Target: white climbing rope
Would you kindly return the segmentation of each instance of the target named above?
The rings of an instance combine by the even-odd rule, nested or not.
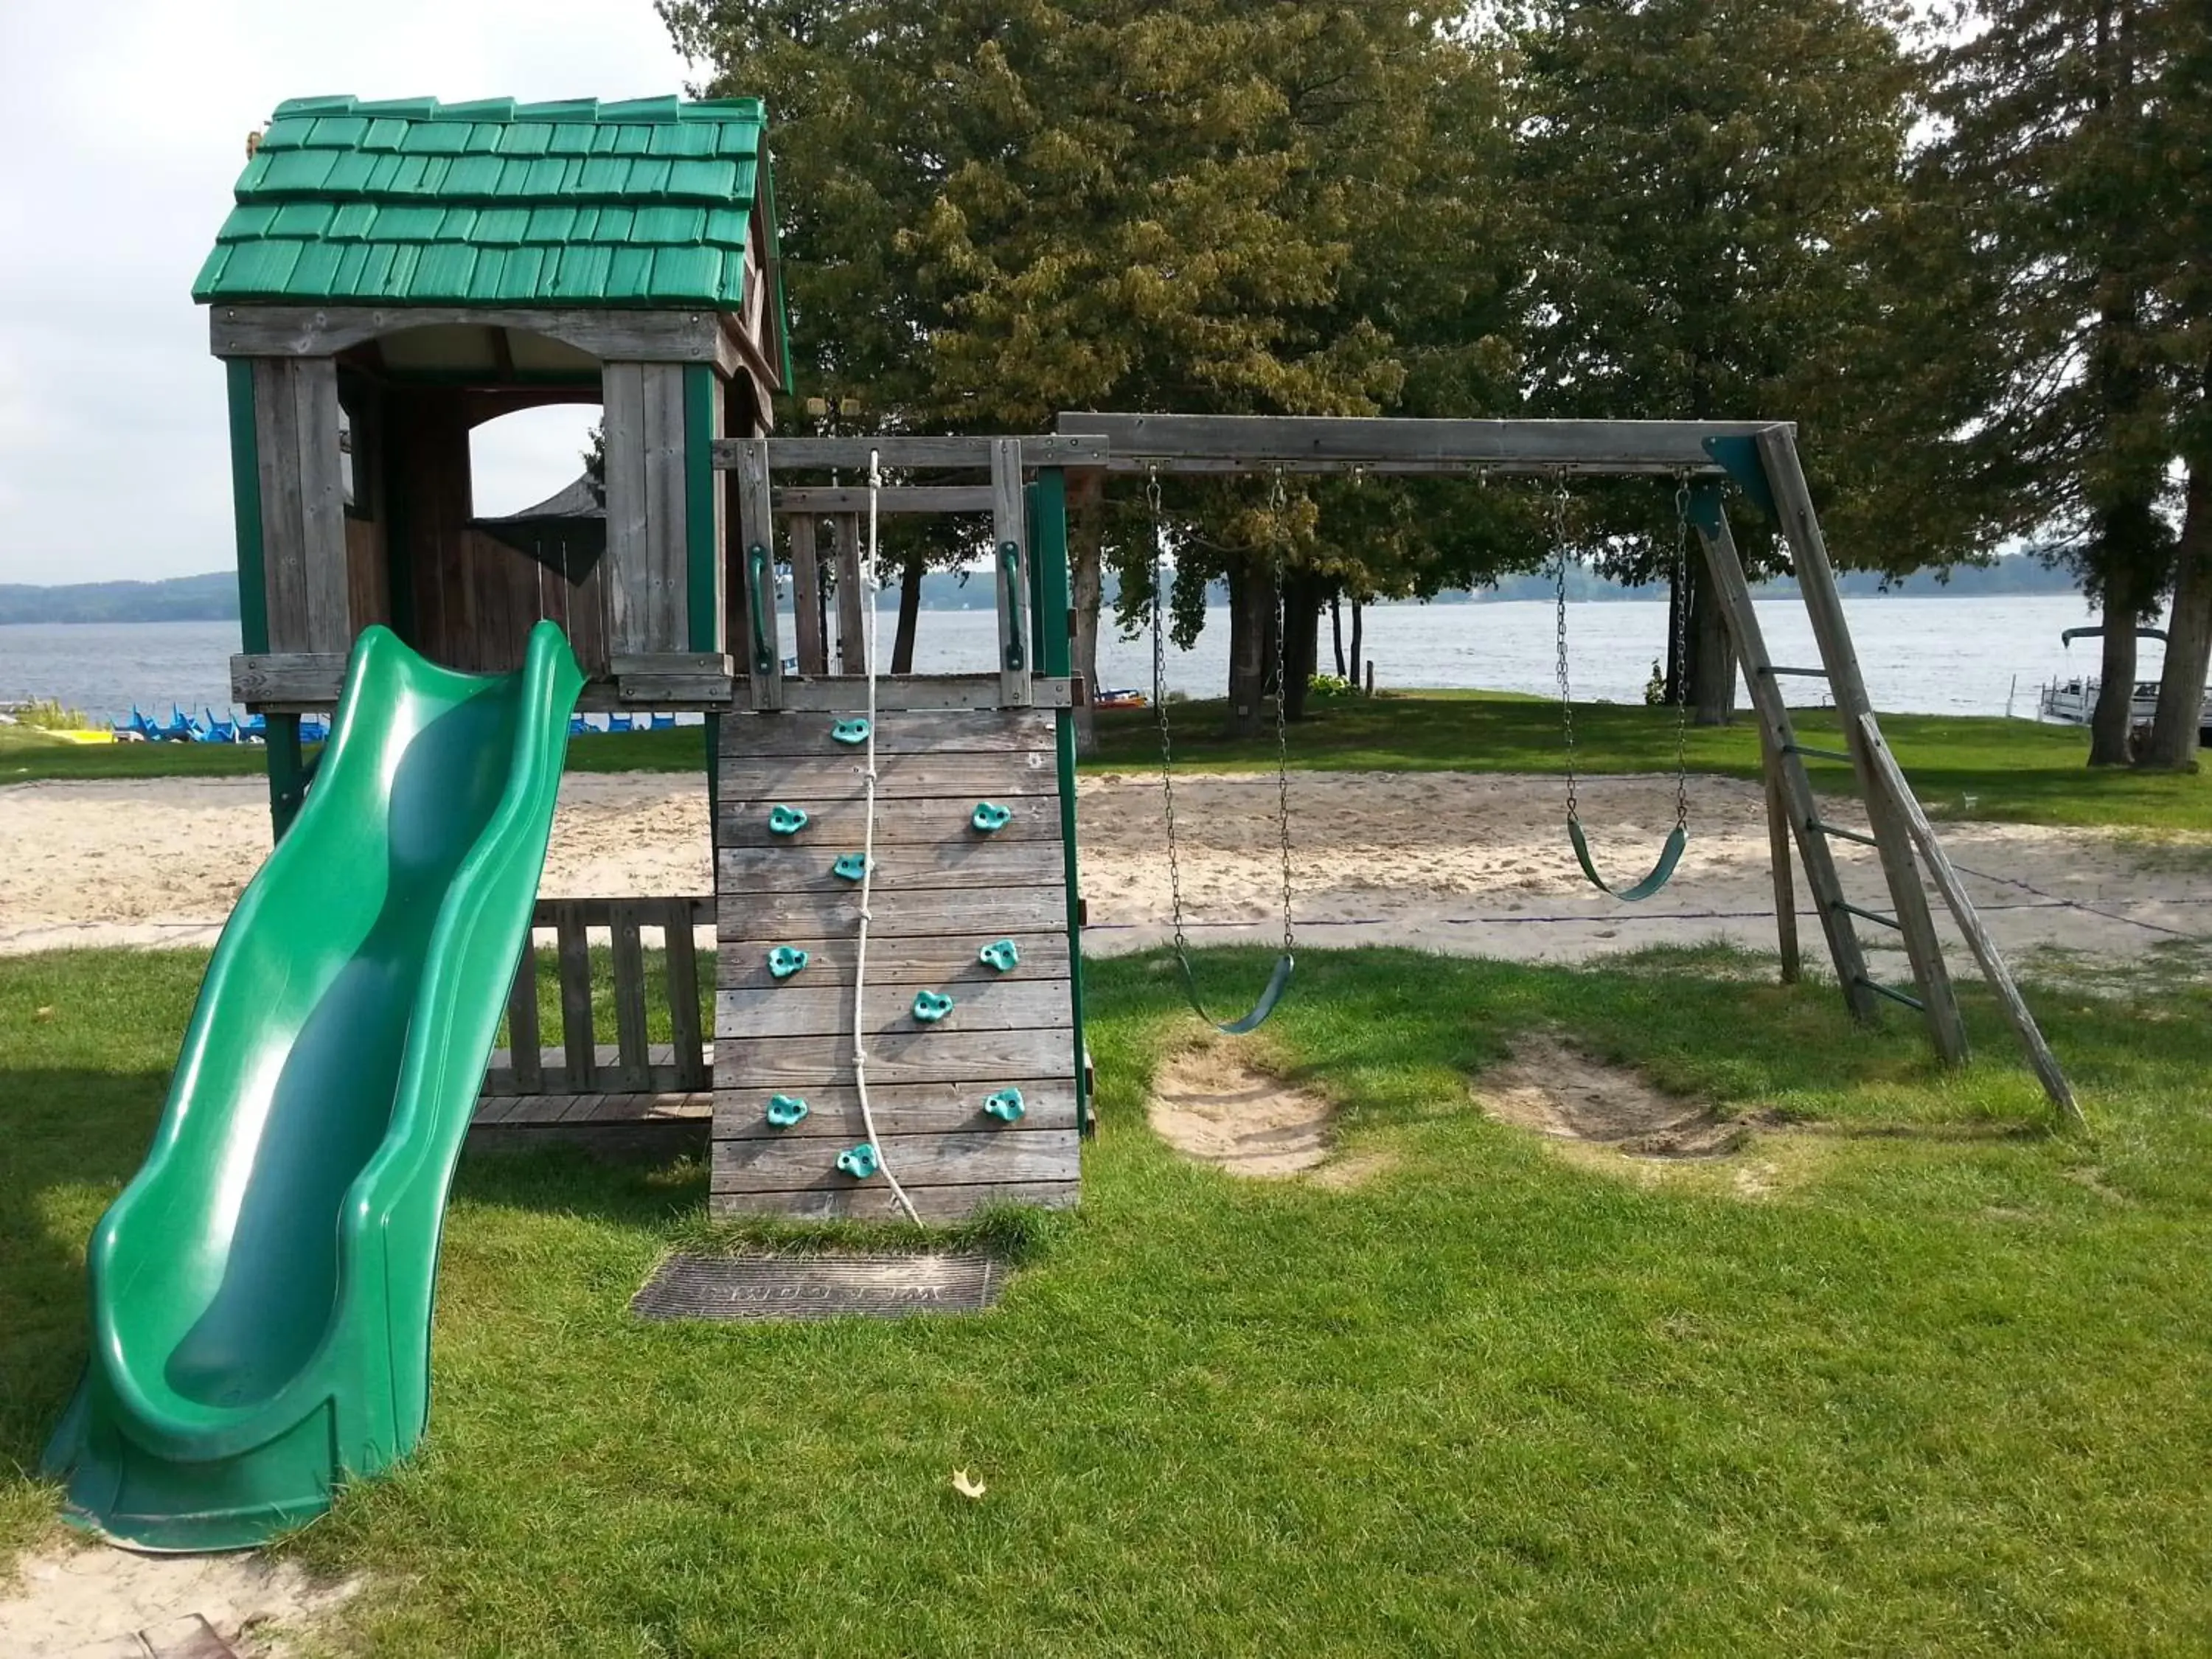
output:
[[[920,1218],[913,1203],[893,1172],[873,1119],[867,1084],[864,1016],[866,976],[872,878],[872,852],[876,809],[876,728],[881,585],[878,564],[878,503],[881,483],[878,452],[871,450],[868,473],[867,544],[862,586],[870,617],[866,669],[864,834],[854,977],[852,1066],[855,1089],[868,1144],[875,1149],[878,1170],[906,1217],[919,1226]]]

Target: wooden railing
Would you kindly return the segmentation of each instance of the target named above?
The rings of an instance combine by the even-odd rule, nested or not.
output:
[[[493,1053],[482,1091],[487,1097],[678,1094],[713,1089],[711,1042],[702,1019],[694,927],[714,921],[716,902],[708,896],[665,898],[540,900],[533,911],[532,945],[524,951],[508,1001],[509,1048]],[[594,1030],[590,935],[596,928],[610,936],[614,985],[616,1042],[602,1045]],[[658,988],[670,1015],[672,1042],[659,1045],[648,1042],[648,1001],[655,988],[648,983],[642,929],[658,927],[664,933],[664,970]],[[537,931],[550,930],[555,934],[559,992],[558,1032],[540,1031]]]

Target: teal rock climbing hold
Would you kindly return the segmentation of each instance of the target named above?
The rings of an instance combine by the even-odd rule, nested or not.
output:
[[[919,1023],[933,1024],[942,1020],[954,1008],[953,998],[939,993],[925,990],[916,994],[911,1006],[912,1016]]]
[[[1012,821],[1012,812],[1009,808],[987,801],[977,803],[971,814],[971,823],[975,830],[985,834],[993,833],[1005,827]]]
[[[810,959],[809,951],[793,947],[779,946],[769,949],[767,957],[768,966],[773,976],[779,981],[787,979],[806,966]]]
[[[855,745],[864,743],[870,734],[871,726],[867,720],[860,717],[838,720],[831,726],[830,734],[833,740],[844,744]]]
[[[771,1097],[765,1109],[768,1122],[777,1127],[787,1127],[796,1124],[809,1115],[810,1108],[804,1098],[779,1093]]]
[[[980,947],[977,955],[977,961],[1000,973],[1010,971],[1019,963],[1020,957],[1018,947],[1011,939],[1002,939]]]
[[[781,803],[771,806],[768,819],[769,829],[773,835],[785,836],[794,835],[810,822],[808,812]]]
[[[982,1109],[986,1115],[1004,1123],[1014,1122],[1024,1115],[1026,1107],[1019,1088],[1007,1088],[991,1094],[985,1100]]]
[[[881,1167],[880,1156],[875,1146],[870,1143],[861,1143],[840,1154],[836,1161],[836,1166],[841,1171],[856,1180],[866,1180],[875,1175]]]
[[[863,854],[852,853],[840,856],[832,866],[831,873],[841,879],[856,883],[861,880],[870,866],[870,862]]]

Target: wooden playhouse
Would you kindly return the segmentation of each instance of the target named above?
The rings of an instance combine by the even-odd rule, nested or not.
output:
[[[256,145],[196,288],[228,375],[244,649],[232,665],[236,700],[267,713],[272,813],[280,835],[309,786],[299,716],[333,707],[356,634],[380,622],[434,660],[474,672],[512,670],[536,620],[561,623],[590,678],[586,708],[704,714],[715,892],[540,901],[538,939],[556,950],[559,1018],[540,1018],[536,952],[525,951],[478,1122],[486,1133],[632,1139],[678,1137],[711,1120],[714,1209],[801,1215],[888,1215],[888,1187],[837,1167],[864,1135],[854,1084],[855,887],[836,871],[862,843],[863,763],[832,732],[869,706],[863,480],[872,449],[899,483],[873,493],[877,511],[972,514],[996,591],[998,646],[971,673],[878,679],[872,928],[861,1033],[883,1157],[927,1217],[962,1216],[991,1199],[1073,1203],[1085,1106],[1073,824],[1064,467],[1098,459],[1096,439],[777,439],[769,435],[788,369],[764,118],[755,100],[379,104],[337,96],[283,104]],[[497,521],[473,511],[469,434],[503,413],[545,403],[598,404],[604,413],[603,501]],[[613,957],[614,1030],[594,1025],[588,951],[604,940]],[[714,1024],[702,1024],[693,928],[715,925]]]

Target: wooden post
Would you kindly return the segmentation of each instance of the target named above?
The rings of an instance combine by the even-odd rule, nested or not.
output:
[[[520,1095],[542,1093],[544,1079],[538,1000],[538,992],[534,930],[526,929],[514,980],[511,988],[508,1002],[509,1066],[514,1093]]]
[[[835,518],[836,599],[838,619],[838,672],[848,676],[864,675],[867,671],[869,604],[861,572],[861,527],[859,514],[842,514]]]
[[[1781,775],[1780,757],[1777,752],[1772,734],[1763,718],[1760,721],[1763,787],[1767,815],[1781,981],[1786,985],[1798,982],[1802,973],[1794,900],[1790,823]],[[1747,669],[1747,684],[1755,678],[1755,671]]]
[[[998,634],[1002,706],[1025,707],[1032,702],[1032,653],[1028,619],[1029,554],[1022,483],[1022,447],[1019,439],[995,439],[992,444],[992,484]]]
[[[1966,1039],[1901,815],[1881,792],[1862,731],[1861,718],[1871,710],[1824,541],[1789,428],[1771,427],[1758,434],[1757,445],[1784,535],[1790,544],[1802,597],[1810,617],[1867,807],[1897,920],[1914,972],[1923,1013],[1937,1050],[1947,1063],[1959,1064],[1967,1057]]]
[[[2006,963],[1979,917],[1871,713],[1861,714],[1856,725],[1879,787],[1904,818],[1920,854],[1984,974],[1996,994],[2045,1092],[2063,1119],[2074,1127],[2087,1127],[2086,1119],[2065,1076],[2048,1047]]]
[[[1821,926],[1848,1007],[1855,1018],[1865,1022],[1875,1017],[1875,994],[1869,988],[1863,954],[1847,915],[1840,909],[1841,886],[1831,849],[1819,828],[1817,805],[1803,768],[1790,750],[1796,737],[1780,689],[1768,665],[1771,662],[1718,487],[1707,483],[1693,490],[1692,513],[1700,544],[1747,669],[1752,701],[1778,763],[1790,820]]]
[[[817,520],[811,514],[802,514],[790,519],[787,527],[792,565],[798,672],[803,676],[822,676],[828,672],[820,580],[817,549]]]
[[[738,471],[740,505],[738,568],[744,595],[745,637],[736,645],[750,678],[752,708],[769,710],[782,706],[781,659],[775,603],[775,536],[766,440],[755,439],[744,443]]]

